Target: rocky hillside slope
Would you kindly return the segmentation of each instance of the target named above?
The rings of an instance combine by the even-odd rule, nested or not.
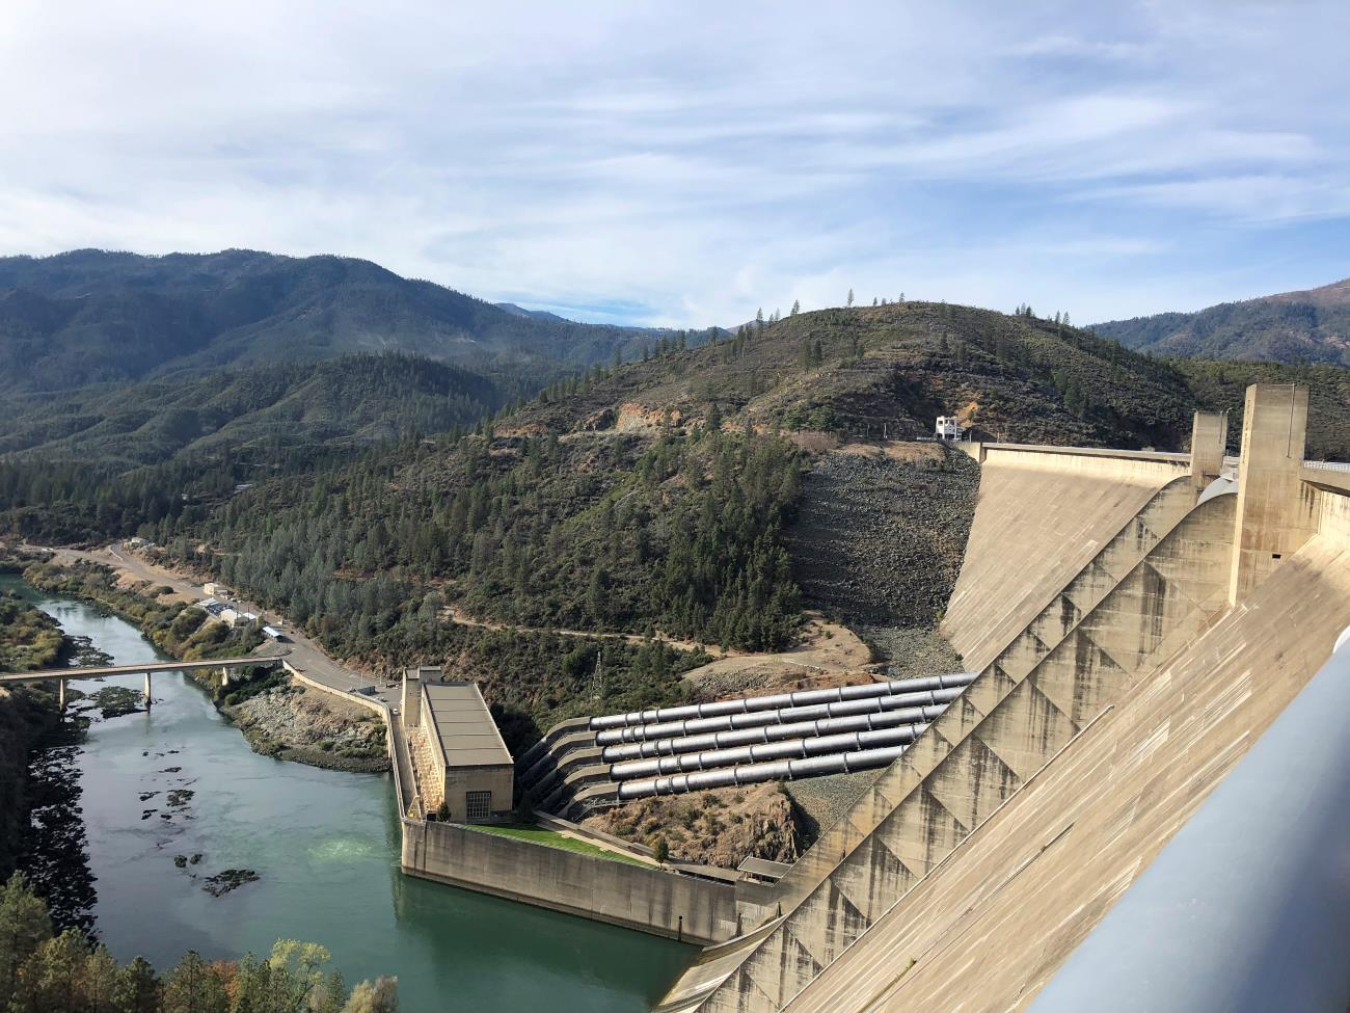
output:
[[[1345,369],[1199,360],[1164,361],[1131,351],[1116,341],[1049,320],[951,305],[914,302],[798,314],[759,329],[752,325],[717,345],[684,350],[672,348],[559,396],[545,396],[500,420],[500,434],[599,432],[653,433],[716,421],[721,425],[769,431],[838,433],[860,439],[910,439],[931,434],[935,416],[954,413],[986,437],[1021,442],[1184,450],[1195,408],[1238,406],[1229,433],[1240,433],[1242,391],[1251,382],[1301,382],[1311,386],[1320,426],[1308,435],[1311,453],[1350,457],[1350,402]]]
[[[775,784],[768,783],[736,789],[724,789],[691,795],[649,798],[587,817],[584,824],[637,843],[653,846],[657,838],[665,838],[672,858],[688,862],[734,869],[748,856],[789,863],[795,861],[804,847],[790,800]]]
[[[892,444],[880,448],[858,443],[822,455],[804,479],[802,496],[788,539],[796,579],[807,603],[854,626],[932,627],[949,598],[963,558],[979,476],[979,466],[966,454],[934,444]]]

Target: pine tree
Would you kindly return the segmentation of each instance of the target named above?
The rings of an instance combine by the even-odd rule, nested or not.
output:
[[[852,308],[854,301],[854,290],[850,288],[847,294],[847,307]]]
[[[194,951],[189,951],[180,961],[165,982],[163,998],[163,1013],[227,1013],[229,1002],[223,984],[212,968]]]
[[[794,301],[790,310],[790,316],[798,315],[800,311],[800,305],[799,300],[794,300]]]
[[[160,983],[150,964],[138,955],[130,963],[119,970],[114,987],[114,1006],[118,1013],[160,1013]]]
[[[52,925],[45,903],[34,894],[23,874],[15,873],[0,891],[0,996],[8,996],[13,992],[19,969],[37,950],[41,944],[52,937]]]

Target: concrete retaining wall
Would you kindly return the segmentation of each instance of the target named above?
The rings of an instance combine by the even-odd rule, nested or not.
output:
[[[612,860],[596,858],[453,825],[404,820],[402,864],[405,873],[612,924],[706,945],[732,938],[736,930],[736,888],[730,884],[701,880]]]
[[[285,671],[289,674],[298,682],[308,687],[367,708],[387,719],[387,709],[380,701],[364,695],[346,692],[324,684],[308,676],[301,671],[295,668],[287,661],[283,660],[282,665]]]

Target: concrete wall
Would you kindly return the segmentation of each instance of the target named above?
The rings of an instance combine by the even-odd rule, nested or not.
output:
[[[910,1013],[917,1010],[1015,1010],[1025,1008],[1066,959],[1328,657],[1338,635],[1350,622],[1350,496],[1318,493],[1314,504],[1318,532],[1243,600],[1173,657],[1147,675],[964,844],[956,860],[939,869],[903,898],[850,952],[786,1008],[794,1013]]]
[[[1255,384],[1247,389],[1238,481],[1239,485],[1234,552],[1229,597],[1232,604],[1238,603],[1292,553],[1302,546],[1316,529],[1312,490],[1302,484],[1308,389],[1290,384]]]
[[[788,914],[699,1005],[700,1011],[777,1011],[799,993],[1037,773],[1138,676],[1202,630],[1225,605],[1236,497],[1226,494],[1195,508],[1109,589],[1095,606],[1066,623],[1056,646],[1037,657],[1021,657],[1019,666],[992,663],[900,760],[887,769],[858,804],[797,865],[809,873],[811,861],[832,869],[804,897],[799,894],[810,881],[792,872],[780,882],[780,903]],[[692,994],[708,984],[696,967],[672,994]],[[1189,475],[1180,484],[1190,491]]]
[[[445,798],[445,779],[446,765],[442,748],[433,726],[428,722],[423,722],[416,726],[406,729],[413,770],[424,810],[428,812],[437,812]]]
[[[498,766],[500,767],[446,768],[443,774],[442,792],[449,809],[448,819],[461,822],[468,820],[466,796],[468,792],[486,791],[492,793],[491,818],[500,819],[508,817],[513,807],[514,766]]]
[[[981,676],[777,885],[782,917],[764,903],[742,916],[764,919],[756,937],[692,969],[666,998],[672,1007],[722,1013],[775,1013],[783,1009],[1012,1009],[1032,994],[1047,966],[1068,953],[1066,926],[1091,925],[1249,743],[1246,726],[1268,720],[1330,652],[1328,639],[1350,622],[1350,507],[1333,482],[1310,481],[1302,460],[1307,392],[1287,385],[1249,388],[1238,489],[1190,506],[1222,469],[1226,419],[1197,415],[1190,458],[988,447],[970,545],[944,629]],[[1056,775],[1079,761],[1138,777],[1137,793],[1117,807],[1115,786],[1101,774]],[[1051,860],[1083,811],[1105,811],[1074,856]],[[1085,759],[1122,709],[1141,715],[1092,761]],[[971,872],[969,852],[1001,832],[1015,859],[984,849],[990,868]],[[925,955],[940,970],[926,992],[908,967]],[[1011,882],[1038,884],[1018,894],[1040,916],[1029,917],[1003,894]],[[1062,809],[1037,807],[1032,800],[1047,782],[1057,783]],[[916,914],[915,899],[947,882],[955,888]],[[972,911],[992,909],[981,940],[971,934]],[[1249,708],[1268,682],[1280,686],[1268,702]],[[1172,768],[1153,777],[1155,757],[1170,753]],[[1101,865],[1095,859],[1115,850],[1119,865]],[[985,988],[991,968],[1007,987]],[[1222,678],[1205,680],[1209,666],[1225,670]],[[1162,700],[1183,718],[1171,722]],[[1077,893],[1060,885],[1076,877]]]
[[[1197,492],[1187,477],[1175,478],[1153,496],[1141,511],[1080,570],[999,654],[980,671],[989,678],[1023,678],[1069,635],[1083,620],[1193,508]],[[866,833],[870,833],[889,812],[884,800],[869,793],[843,819],[827,830],[814,847],[806,852],[778,884],[772,907],[789,909],[801,900],[834,869],[839,855],[851,850]]]
[[[617,925],[706,945],[729,939],[736,931],[735,887],[730,884],[691,878],[656,869],[551,848],[450,824],[403,821],[403,868],[406,873]]]
[[[1133,520],[1159,489],[1176,479],[1190,476],[1189,460],[1183,456],[1070,451],[986,445],[974,519],[963,564],[941,628],[972,671],[984,668],[1102,548]]]
[[[1210,413],[1197,411],[1194,416],[1190,450],[1190,470],[1192,481],[1198,491],[1202,490],[1221,474],[1227,450],[1228,419],[1226,412]]]
[[[378,700],[361,694],[350,693],[325,684],[314,679],[294,667],[288,661],[282,660],[282,667],[296,681],[305,686],[366,708],[388,720],[387,708]],[[264,662],[269,659],[259,659]]]

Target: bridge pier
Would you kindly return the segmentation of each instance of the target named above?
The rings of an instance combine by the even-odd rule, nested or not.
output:
[[[151,673],[147,671],[144,676],[144,693],[145,703],[147,711],[152,707],[152,690]]]
[[[67,679],[58,679],[58,711],[63,713],[66,706],[66,699]]]

